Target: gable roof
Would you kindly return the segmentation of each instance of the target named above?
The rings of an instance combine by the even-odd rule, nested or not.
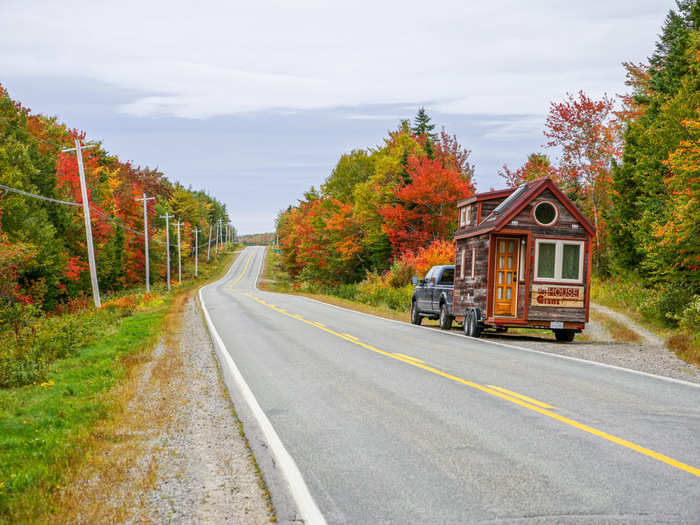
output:
[[[478,202],[506,197],[512,193],[516,188],[508,188],[501,190],[496,190],[488,192],[478,193],[471,196],[466,199],[459,201],[457,204],[458,207],[471,204]]]
[[[510,195],[481,222],[470,234],[492,231],[499,231],[504,227],[533,200],[548,188],[561,203],[581,224],[587,233],[592,236],[595,234],[595,227],[578,209],[575,205],[559,188],[550,178],[544,177],[524,184],[510,191]]]

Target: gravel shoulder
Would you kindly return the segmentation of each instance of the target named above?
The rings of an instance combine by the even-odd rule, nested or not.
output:
[[[239,423],[219,374],[218,364],[198,306],[192,298],[185,305],[183,324],[179,334],[182,365],[167,387],[169,392],[161,394],[174,396],[178,400],[165,427],[158,437],[159,444],[156,451],[156,474],[152,489],[142,496],[143,508],[133,522],[213,523],[252,524],[269,522],[272,516],[268,509],[267,496],[261,488],[252,457],[244,438],[239,432]]]
[[[591,340],[566,343],[558,343],[543,337],[502,334],[485,334],[484,337],[495,341],[555,354],[593,361],[700,384],[700,369],[682,360],[664,346],[662,339],[634,323],[625,316],[603,307],[599,307],[604,313],[611,316],[639,334],[641,338],[641,343],[629,343],[614,341],[602,325],[593,321],[587,325],[584,334]]]
[[[220,375],[213,347],[196,301],[189,297],[181,300],[177,310],[169,315],[167,334],[154,350],[141,356],[130,377],[114,394],[115,398],[126,400],[122,411],[96,431],[102,438],[63,493],[63,512],[50,521],[57,523],[162,523],[261,524],[276,520],[270,498],[258,474],[256,464]]]

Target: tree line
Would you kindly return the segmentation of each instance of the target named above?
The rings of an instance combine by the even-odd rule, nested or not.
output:
[[[74,146],[74,139],[84,140],[84,134],[61,123],[55,118],[33,113],[11,98],[6,90],[0,85],[0,185],[0,218],[0,311],[15,305],[31,305],[49,312],[61,304],[69,304],[90,294],[85,231],[82,208],[34,198],[6,189],[10,188],[56,200],[78,203],[82,202],[76,153],[61,151]],[[210,225],[229,223],[225,205],[203,191],[196,191],[169,180],[157,169],[137,167],[109,153],[99,143],[83,152],[100,289],[108,292],[145,284],[144,224],[142,194],[156,198],[147,202],[150,249],[151,280],[161,279],[166,273],[165,224],[161,217],[167,211],[185,225],[180,231],[183,255],[194,248],[195,228],[199,229],[199,244],[207,241]],[[177,262],[177,235],[171,224],[171,257]]]

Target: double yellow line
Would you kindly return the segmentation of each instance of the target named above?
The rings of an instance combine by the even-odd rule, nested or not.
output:
[[[292,314],[249,293],[233,290],[281,314],[307,324],[356,345],[389,358],[394,359],[488,394],[533,411],[592,435],[596,436],[654,459],[698,477],[700,477],[700,469],[691,466],[649,449],[556,413],[552,411],[554,407],[523,395],[492,385],[482,385],[464,379],[427,365],[422,360],[398,353],[387,352],[362,342],[356,337],[349,334],[336,332],[320,323],[305,319],[298,315]],[[233,284],[237,283],[245,273],[250,261],[250,257],[241,275]]]

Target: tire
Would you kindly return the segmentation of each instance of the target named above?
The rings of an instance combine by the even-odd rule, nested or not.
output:
[[[557,342],[572,342],[574,338],[575,334],[575,330],[565,329],[556,329],[552,331],[554,331],[555,337]]]
[[[446,304],[442,303],[440,307],[440,313],[439,322],[441,330],[450,330],[452,326],[452,318],[447,312]]]
[[[477,338],[481,336],[482,328],[479,324],[475,314],[474,310],[470,310],[467,315],[464,325],[465,334],[471,337]]]
[[[411,308],[411,313],[410,315],[411,319],[411,323],[415,325],[420,325],[422,321],[422,317],[419,312],[416,303],[416,301],[412,301]]]

